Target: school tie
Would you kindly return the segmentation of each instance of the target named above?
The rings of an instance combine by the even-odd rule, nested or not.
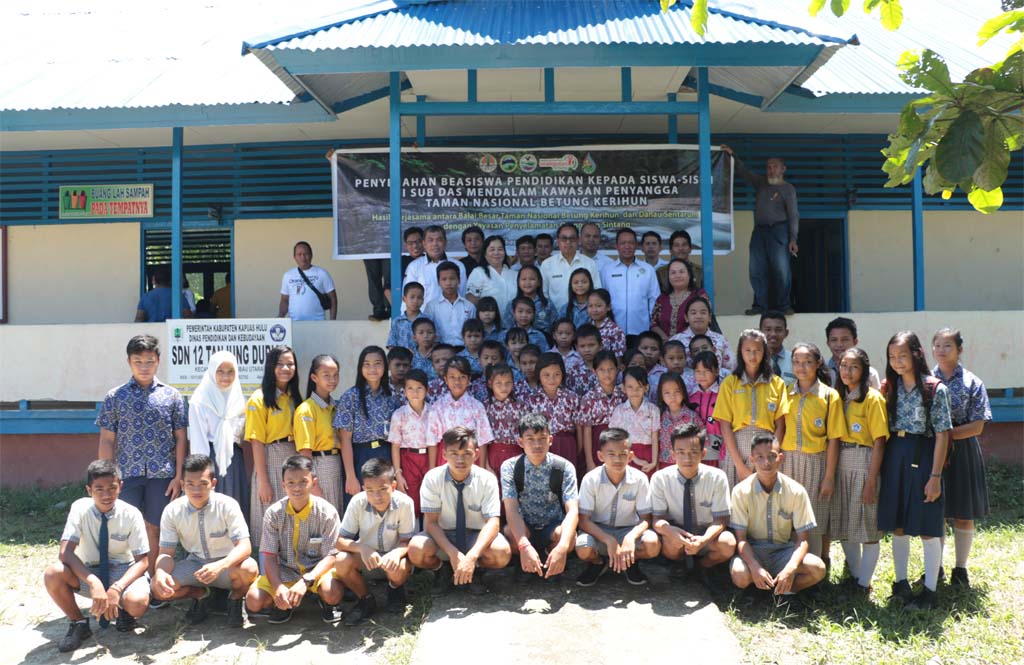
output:
[[[110,580],[109,547],[109,537],[108,516],[101,512],[101,521],[98,542],[99,556],[98,575],[105,590],[109,588]],[[105,618],[100,618],[99,623],[101,628],[105,628],[109,626],[109,621]]]
[[[775,375],[780,376],[782,375],[780,365],[777,356],[772,356],[772,361],[771,359],[773,371]]]
[[[683,517],[683,528],[688,534],[693,534],[696,528],[696,524],[693,491],[693,479],[687,477],[684,484]],[[687,568],[693,568],[693,556],[686,556],[686,564]]]
[[[466,521],[466,514],[463,493],[465,486],[465,482],[454,482],[457,492],[455,539],[457,548],[460,552],[465,553],[467,544]]]

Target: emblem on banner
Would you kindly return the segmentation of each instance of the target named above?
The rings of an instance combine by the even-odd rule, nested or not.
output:
[[[507,173],[511,173],[515,171],[518,165],[518,159],[513,155],[507,154],[500,157],[500,167],[503,172]]]
[[[536,156],[530,153],[522,155],[519,159],[519,167],[522,172],[526,173],[530,173],[537,169],[538,163]]]
[[[272,341],[279,343],[285,339],[287,331],[281,324],[275,324],[269,328],[268,333]]]
[[[492,154],[486,153],[479,157],[479,166],[480,170],[486,173],[491,173],[495,171],[497,167],[497,160]]]

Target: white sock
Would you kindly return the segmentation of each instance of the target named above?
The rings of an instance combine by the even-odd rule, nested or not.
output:
[[[852,575],[856,577],[860,569],[861,555],[861,547],[860,543],[849,541],[842,541],[841,544],[845,557],[847,567]]]
[[[925,586],[932,591],[936,591],[939,569],[941,565],[942,549],[941,539],[935,538],[930,538],[932,539],[922,540],[924,553],[925,571]]]
[[[869,587],[879,558],[880,551],[880,547],[879,543],[865,543],[863,546],[863,553],[860,564],[858,579],[859,584],[864,587]]]
[[[956,567],[966,568],[975,533],[973,529],[969,530],[959,529],[954,528],[955,555],[956,563]]]
[[[904,535],[902,536],[892,535],[892,552],[895,571],[895,577],[897,582],[907,580],[908,576],[908,571],[910,540],[909,536]]]

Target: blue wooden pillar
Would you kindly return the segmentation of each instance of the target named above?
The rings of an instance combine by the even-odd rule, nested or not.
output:
[[[913,259],[914,311],[925,311],[924,237],[923,222],[923,199],[921,170],[919,167],[915,172],[912,184],[912,235]]]
[[[390,220],[389,231],[391,264],[390,262],[392,303],[392,315],[394,319],[401,316],[401,308],[402,280],[401,257],[402,250],[401,207],[401,168],[400,164],[401,148],[401,119],[399,106],[401,102],[400,72],[390,72],[389,119],[389,203]]]
[[[426,116],[421,115],[416,117],[416,145],[422,148],[426,146]],[[417,95],[416,98],[417,102],[422,102],[426,101],[426,95]]]
[[[172,132],[171,180],[171,287],[172,291],[171,304],[171,318],[179,320],[182,316],[181,305],[183,288],[182,283],[183,270],[182,261],[182,196],[183,192],[182,175],[183,149],[183,127],[173,127]]]
[[[671,114],[667,118],[667,122],[668,144],[674,144],[678,143],[678,116]],[[677,102],[677,93],[667,93],[667,102]]]
[[[714,252],[712,190],[711,150],[709,96],[709,83],[707,67],[699,67],[697,76],[698,80],[698,136],[699,158],[699,180],[701,235],[701,252],[703,275],[703,287],[714,305],[715,296],[714,273]]]

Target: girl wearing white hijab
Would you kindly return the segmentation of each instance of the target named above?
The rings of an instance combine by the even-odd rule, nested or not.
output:
[[[237,362],[234,355],[226,351],[219,351],[211,357],[209,366],[197,388],[189,400],[189,431],[190,453],[208,455],[214,459],[218,481],[216,491],[232,497],[242,506],[249,506],[249,481],[246,477],[243,451],[237,443],[244,427],[246,402],[238,379]]]

